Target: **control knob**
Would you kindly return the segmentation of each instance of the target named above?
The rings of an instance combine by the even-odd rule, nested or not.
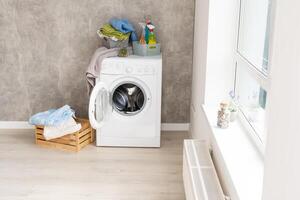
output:
[[[127,67],[126,70],[127,73],[132,73],[133,70],[132,67]]]

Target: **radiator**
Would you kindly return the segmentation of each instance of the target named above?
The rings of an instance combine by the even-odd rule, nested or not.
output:
[[[206,142],[201,140],[184,140],[183,163],[183,175],[184,185],[186,200],[229,200],[228,196],[225,196],[222,189],[210,154],[209,149]]]

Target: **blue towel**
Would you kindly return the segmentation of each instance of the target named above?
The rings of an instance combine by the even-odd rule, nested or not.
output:
[[[133,26],[127,19],[121,19],[111,18],[109,22],[113,28],[114,27],[117,30],[123,33],[127,33],[131,32],[131,39],[132,41],[136,41],[138,40],[137,35]]]
[[[29,123],[33,125],[53,126],[56,126],[61,124],[69,119],[75,115],[75,112],[71,109],[69,105],[66,105],[58,109],[51,109],[47,111],[38,113],[34,115],[29,119]]]

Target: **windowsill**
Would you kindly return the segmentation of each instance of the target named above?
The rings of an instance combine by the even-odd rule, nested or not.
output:
[[[217,162],[223,162],[218,165],[222,167],[222,174],[227,174],[236,196],[240,200],[260,200],[262,195],[263,173],[264,168],[264,164],[262,156],[258,151],[255,146],[250,139],[247,133],[238,120],[231,122],[227,129],[221,129],[216,126],[217,116],[217,108],[205,106],[203,104],[203,109],[209,123],[211,130],[212,134],[210,137],[213,147],[218,149],[212,149],[215,151],[219,152],[219,160],[216,155]]]

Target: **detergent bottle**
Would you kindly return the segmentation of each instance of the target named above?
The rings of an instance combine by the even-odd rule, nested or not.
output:
[[[152,25],[148,25],[149,31],[149,37],[148,44],[151,45],[156,45],[156,38],[154,32],[154,28],[156,28]]]

